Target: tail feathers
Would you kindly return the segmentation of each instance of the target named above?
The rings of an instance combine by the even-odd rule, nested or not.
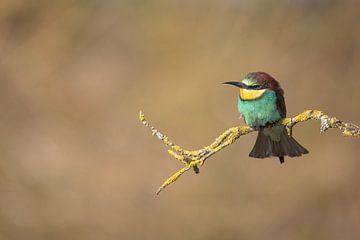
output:
[[[285,129],[281,132],[280,141],[273,141],[270,137],[266,135],[260,130],[255,144],[252,150],[249,155],[250,157],[259,158],[265,158],[274,156],[280,158],[280,163],[284,163],[284,156],[294,157],[299,156],[303,154],[307,154],[309,151],[299,144],[293,137],[288,135]]]

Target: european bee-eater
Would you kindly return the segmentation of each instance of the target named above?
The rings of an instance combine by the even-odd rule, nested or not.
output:
[[[292,136],[288,135],[284,126],[273,124],[286,117],[286,107],[284,97],[284,92],[277,81],[271,76],[264,72],[253,72],[247,74],[241,82],[226,82],[223,84],[230,84],[240,88],[240,93],[238,99],[238,110],[243,117],[247,125],[259,130],[256,142],[249,156],[256,158],[265,158],[274,156],[279,157],[281,163],[283,163],[285,156],[293,157],[308,153],[308,151],[295,140]]]

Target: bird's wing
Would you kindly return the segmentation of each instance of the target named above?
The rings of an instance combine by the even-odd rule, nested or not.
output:
[[[284,118],[286,117],[286,106],[284,97],[284,93],[282,89],[278,89],[280,90],[276,91],[277,97],[277,109],[279,112],[281,117]]]

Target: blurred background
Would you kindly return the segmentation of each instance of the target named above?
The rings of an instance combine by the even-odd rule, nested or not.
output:
[[[359,101],[360,82],[358,76],[360,61],[359,1],[301,0],[262,1],[258,0],[168,1],[89,1],[1,0],[0,6],[0,239],[273,239],[357,239],[360,235],[360,143],[358,139],[342,137],[337,129],[319,135],[319,122],[306,122],[294,128],[294,135],[311,153],[301,158],[287,159],[283,166],[275,159],[257,160],[247,157],[255,141],[256,133],[245,136],[207,161],[198,176],[190,171],[156,197],[155,191],[163,181],[182,166],[167,153],[165,147],[138,121],[138,110],[143,110],[149,121],[178,144],[188,149],[196,149],[206,145],[226,129],[243,123],[237,112],[237,89],[219,84],[224,81],[241,80],[246,73],[253,71],[266,71],[280,81],[285,92],[288,114],[293,116],[306,109],[318,109],[344,120],[360,124]]]

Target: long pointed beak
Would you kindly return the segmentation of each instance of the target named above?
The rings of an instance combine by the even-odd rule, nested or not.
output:
[[[236,86],[240,88],[247,88],[249,87],[245,84],[241,82],[225,82],[222,84],[227,84]]]

